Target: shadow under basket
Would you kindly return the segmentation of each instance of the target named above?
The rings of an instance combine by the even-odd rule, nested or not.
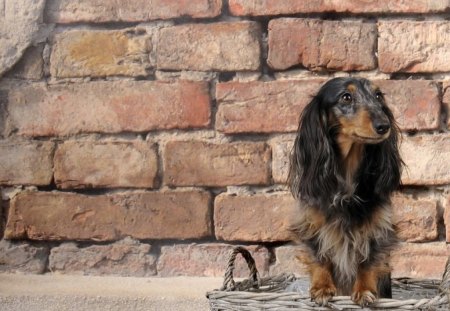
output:
[[[298,310],[449,310],[450,280],[450,261],[448,261],[442,281],[425,280],[405,278],[392,280],[393,296],[402,299],[379,299],[369,307],[363,308],[353,302],[349,296],[336,296],[332,298],[327,306],[320,306],[313,302],[308,294],[303,294],[293,290],[295,283],[299,281],[293,274],[282,274],[270,277],[260,277],[253,258],[249,252],[243,247],[235,247],[231,253],[224,279],[223,285],[220,289],[207,292],[207,296],[210,305],[210,309],[214,311],[227,310],[245,311],[268,310],[280,311],[297,309]],[[234,282],[233,273],[237,254],[241,254],[246,261],[250,271],[250,277],[240,282]]]

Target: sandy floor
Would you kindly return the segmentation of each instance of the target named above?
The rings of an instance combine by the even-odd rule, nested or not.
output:
[[[38,310],[122,310],[209,310],[205,292],[220,287],[222,278],[191,278],[187,277],[171,278],[134,278],[112,277],[69,276],[61,275],[32,275],[0,274],[0,310],[25,310],[29,311]]]

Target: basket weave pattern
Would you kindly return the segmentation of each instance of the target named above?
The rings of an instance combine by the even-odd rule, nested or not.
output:
[[[218,290],[210,291],[206,294],[212,311],[226,310],[252,311],[261,310],[275,310],[279,311],[296,309],[301,310],[363,310],[360,306],[354,303],[349,296],[337,296],[332,298],[327,306],[320,306],[311,301],[310,295],[302,295],[296,292],[289,292],[285,289],[296,280],[294,275],[281,274],[276,276],[261,278],[258,272],[254,261],[250,253],[244,247],[235,247],[231,253],[224,279],[223,286]],[[400,288],[409,290],[420,289],[439,289],[439,293],[432,298],[414,299],[379,299],[369,307],[373,310],[424,310],[443,309],[448,306],[449,300],[450,270],[448,261],[442,282],[426,280],[406,279],[393,280],[392,284],[393,288]],[[237,254],[241,254],[247,262],[250,272],[249,278],[237,283],[233,278],[234,264]]]

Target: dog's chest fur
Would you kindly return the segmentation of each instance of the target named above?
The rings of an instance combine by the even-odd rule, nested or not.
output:
[[[390,239],[393,232],[391,221],[391,212],[389,206],[381,207],[362,225],[351,228],[346,228],[339,218],[331,220],[325,220],[325,216],[316,208],[306,205],[302,205],[302,210],[299,214],[294,230],[297,236],[302,240],[313,245],[314,255],[319,261],[332,263],[334,277],[340,288],[345,293],[356,277],[358,266],[362,263],[371,259],[373,248],[373,243],[381,243]]]
[[[339,219],[325,223],[321,229],[316,233],[318,244],[317,254],[318,258],[333,263],[335,277],[340,284],[352,284],[356,276],[359,264],[371,260],[373,249],[373,243],[379,243],[389,239],[392,234],[392,227],[390,219],[390,211],[386,208],[382,208],[376,214],[372,216],[372,220],[367,222],[360,226],[350,229],[344,228]]]

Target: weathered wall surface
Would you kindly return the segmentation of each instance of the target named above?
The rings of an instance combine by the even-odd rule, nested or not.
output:
[[[450,34],[449,7],[446,1],[379,1],[374,5],[359,1],[200,0],[190,1],[166,1],[48,0],[41,9],[38,3],[24,12],[18,1],[0,1],[1,32],[0,129],[0,183],[2,190],[0,260],[0,271],[46,272],[150,276],[201,275],[222,276],[231,244],[245,244],[253,251],[261,273],[295,272],[304,273],[294,257],[303,248],[290,245],[287,224],[295,203],[286,187],[288,157],[298,123],[298,115],[325,80],[337,76],[359,76],[377,80],[383,90],[403,133],[401,149],[407,167],[402,178],[405,186],[393,197],[394,215],[402,243],[392,256],[393,276],[440,278],[449,250],[446,243],[450,241]],[[242,276],[248,274],[243,264],[237,269]]]

